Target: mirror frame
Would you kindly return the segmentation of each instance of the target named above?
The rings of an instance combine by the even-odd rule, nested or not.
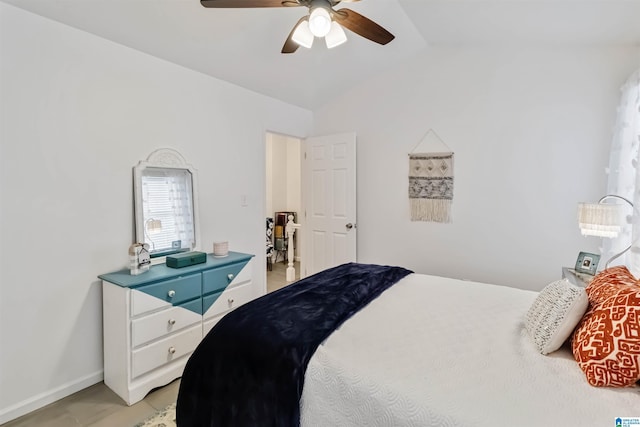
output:
[[[191,174],[192,184],[193,219],[194,229],[194,246],[188,250],[198,250],[200,246],[200,231],[198,197],[198,184],[197,171],[192,165],[187,163],[183,156],[175,150],[167,148],[162,148],[154,151],[144,160],[140,161],[133,169],[134,187],[134,210],[135,236],[136,242],[140,243],[144,242],[144,227],[142,191],[142,174],[145,169],[150,168],[173,169],[187,170]],[[163,255],[152,258],[157,259],[164,259]]]

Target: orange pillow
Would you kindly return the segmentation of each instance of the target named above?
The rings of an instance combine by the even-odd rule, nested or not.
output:
[[[598,274],[586,288],[589,301],[589,308],[572,335],[572,349],[574,357],[585,374],[589,383],[594,386],[605,386],[620,387],[633,386],[640,378],[640,283],[623,265],[605,270]]]

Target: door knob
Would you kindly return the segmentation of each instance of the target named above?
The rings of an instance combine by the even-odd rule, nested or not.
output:
[[[354,228],[354,225],[351,223],[350,223],[346,224],[347,231],[348,230],[352,230],[350,229]]]

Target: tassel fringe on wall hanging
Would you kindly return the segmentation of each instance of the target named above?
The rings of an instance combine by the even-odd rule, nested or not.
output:
[[[452,223],[453,181],[454,183],[453,152],[449,150],[433,151],[425,151],[428,145],[433,146],[434,141],[447,149],[449,149],[431,128],[409,155],[409,192],[411,221],[425,221],[445,223]]]

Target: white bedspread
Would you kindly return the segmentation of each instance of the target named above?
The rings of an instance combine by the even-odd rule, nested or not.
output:
[[[614,418],[640,416],[640,388],[604,389],[589,386],[567,347],[547,356],[537,353],[524,328],[523,318],[538,293],[511,288],[416,274],[412,274],[399,282],[349,320],[320,346],[308,365],[301,404],[301,425],[305,427],[356,426],[447,426],[492,427],[508,425],[517,426],[615,426]]]

